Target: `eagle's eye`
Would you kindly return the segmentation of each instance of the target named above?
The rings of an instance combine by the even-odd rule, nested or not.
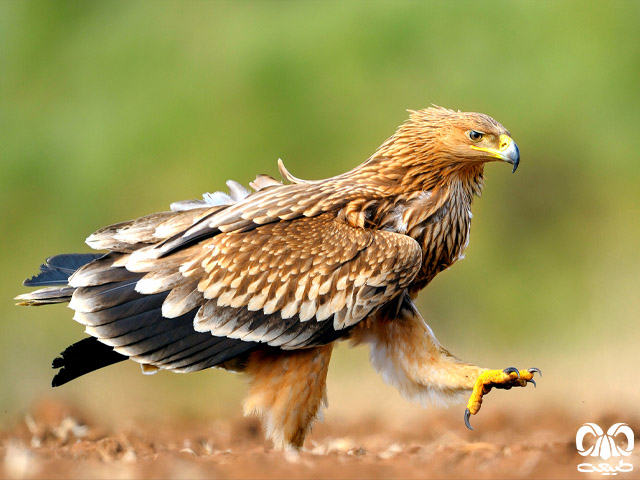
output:
[[[473,130],[471,130],[467,132],[468,137],[473,141],[477,142],[478,141],[482,138],[484,134],[480,132]]]

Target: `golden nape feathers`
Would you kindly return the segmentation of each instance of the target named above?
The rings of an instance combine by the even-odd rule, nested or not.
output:
[[[370,345],[373,366],[407,397],[423,402],[429,399],[452,400],[471,394],[465,418],[478,412],[483,395],[491,389],[525,385],[533,378],[533,371],[487,370],[461,361],[441,347],[413,304],[414,297],[434,276],[460,258],[468,242],[473,197],[481,192],[485,162],[500,160],[518,166],[520,152],[505,128],[487,115],[436,108],[410,112],[410,118],[364,163],[343,175],[311,182],[294,177],[279,163],[285,184],[261,174],[251,184],[253,193],[234,181],[227,182],[229,193],[205,194],[202,200],[175,202],[170,210],[99,229],[86,240],[90,247],[107,253],[54,255],[25,286],[46,287],[16,298],[25,306],[67,301],[90,336],[67,348],[55,362],[54,387],[89,372],[131,357],[149,374],[162,369],[185,372],[214,367],[243,371],[253,378],[244,410],[264,417],[268,434],[280,448],[299,448],[325,400],[325,379],[333,343],[341,338]]]

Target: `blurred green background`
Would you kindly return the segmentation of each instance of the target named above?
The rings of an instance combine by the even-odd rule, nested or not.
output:
[[[64,306],[26,309],[13,306],[12,297],[26,290],[20,285],[48,255],[89,250],[82,240],[99,227],[167,208],[170,202],[221,189],[229,177],[246,184],[259,172],[277,176],[276,159],[281,156],[294,175],[314,179],[336,175],[362,162],[407,118],[405,110],[437,105],[489,114],[508,127],[521,148],[522,164],[515,176],[505,164],[487,166],[485,194],[475,203],[471,243],[464,261],[439,276],[420,298],[420,309],[444,345],[464,359],[495,368],[538,366],[545,374],[537,390],[496,394],[485,408],[562,405],[586,417],[605,408],[616,412],[640,397],[637,379],[640,300],[640,174],[638,148],[640,125],[640,2],[577,2],[491,2],[63,2],[0,2],[0,192],[1,232],[0,409],[3,424],[12,423],[44,397],[74,403],[113,421],[174,415],[213,417],[239,414],[244,379],[216,370],[187,375],[164,373],[147,378],[132,361],[116,365],[52,391],[50,359],[84,334]],[[330,417],[403,405],[402,412],[415,412],[369,368],[366,349],[337,350],[329,377]]]

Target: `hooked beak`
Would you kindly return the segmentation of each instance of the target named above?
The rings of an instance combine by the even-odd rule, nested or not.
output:
[[[510,136],[503,134],[499,136],[499,148],[495,149],[473,146],[470,147],[475,150],[487,152],[493,157],[507,162],[513,165],[512,173],[514,173],[518,167],[520,158],[519,149],[517,145]]]

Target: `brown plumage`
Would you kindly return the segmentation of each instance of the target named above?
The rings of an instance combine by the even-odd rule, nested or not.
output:
[[[25,305],[68,302],[90,337],[69,347],[53,364],[60,369],[52,384],[60,385],[83,374],[129,357],[141,364],[146,374],[162,369],[185,372],[214,367],[243,371],[253,378],[244,412],[260,414],[266,421],[267,433],[280,448],[299,448],[326,398],[325,380],[333,343],[340,338],[370,344],[372,364],[408,398],[449,400],[472,392],[465,418],[478,412],[483,395],[493,387],[525,386],[535,371],[487,370],[460,361],[441,347],[413,304],[413,299],[437,274],[460,258],[468,242],[472,199],[482,191],[484,163],[497,159],[518,166],[519,150],[503,126],[484,114],[458,112],[438,107],[411,112],[410,117],[365,163],[346,173],[326,180],[308,181],[295,178],[279,163],[286,185],[261,174],[252,184],[254,194],[235,182],[228,182],[230,193],[205,194],[204,199],[174,203],[169,211],[103,228],[86,239],[91,247],[109,252],[103,255],[63,255],[50,258],[40,274],[24,284],[48,287],[17,297]]]

